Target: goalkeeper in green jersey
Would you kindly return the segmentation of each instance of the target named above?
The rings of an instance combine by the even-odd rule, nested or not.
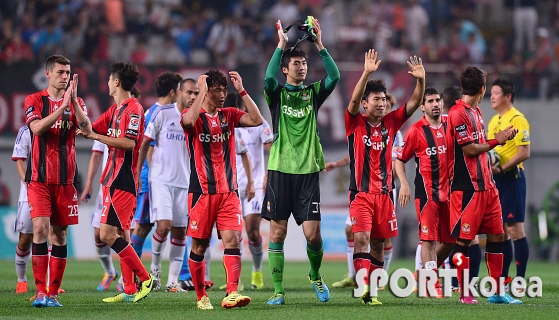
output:
[[[297,224],[302,226],[307,242],[307,253],[310,263],[309,279],[320,301],[327,302],[330,298],[330,293],[319,272],[323,255],[323,245],[320,229],[320,200],[319,173],[326,167],[317,127],[317,118],[318,110],[339,82],[340,74],[331,56],[322,44],[320,25],[316,19],[309,17],[304,24],[299,26],[299,30],[306,31],[307,40],[314,42],[324,63],[328,77],[308,85],[303,84],[307,74],[307,58],[305,52],[296,48],[285,49],[288,40],[279,20],[277,24],[279,42],[267,68],[265,80],[265,96],[271,112],[274,137],[268,164],[268,177],[264,202],[262,210],[262,217],[270,221],[270,238],[268,257],[275,293],[266,303],[272,305],[285,304],[285,291],[283,287],[284,259],[284,243],[287,233],[288,220],[292,213]],[[280,68],[286,79],[285,86],[279,85],[276,76]]]

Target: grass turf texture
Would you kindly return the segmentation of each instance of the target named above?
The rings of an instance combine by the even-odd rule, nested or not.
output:
[[[35,290],[34,285],[30,282],[30,294],[15,295],[16,279],[13,260],[0,260],[0,317],[21,319],[32,318],[113,319],[124,317],[128,319],[195,319],[199,317],[209,317],[215,319],[300,319],[305,316],[314,319],[368,319],[372,318],[411,319],[542,319],[559,318],[559,277],[556,264],[544,262],[530,262],[528,269],[528,276],[538,276],[542,278],[543,286],[543,298],[523,298],[523,305],[489,305],[486,298],[479,298],[480,304],[476,306],[459,305],[457,292],[451,299],[421,299],[414,296],[406,298],[397,298],[387,291],[380,291],[379,300],[384,304],[380,306],[365,306],[360,304],[360,300],[351,297],[351,289],[333,289],[330,284],[343,278],[347,267],[345,262],[324,262],[321,271],[331,292],[331,300],[326,303],[319,302],[307,277],[309,269],[308,263],[287,262],[285,270],[286,306],[267,306],[266,301],[273,293],[273,287],[267,263],[264,263],[264,274],[265,288],[258,291],[247,289],[242,293],[251,297],[253,301],[245,308],[228,310],[222,309],[220,305],[225,293],[216,289],[225,281],[222,264],[214,260],[211,265],[211,275],[215,285],[209,296],[215,309],[205,311],[196,309],[196,296],[194,292],[180,293],[168,293],[164,292],[168,263],[164,261],[163,292],[154,292],[144,300],[136,304],[130,303],[107,304],[102,302],[103,298],[116,294],[115,283],[111,283],[111,290],[107,292],[96,291],[96,287],[102,277],[102,269],[97,261],[81,261],[69,260],[62,287],[68,292],[61,295],[60,300],[64,307],[54,308],[34,309],[28,300]],[[250,263],[245,262],[243,266],[242,278],[245,288],[250,288]],[[412,267],[413,261],[392,261],[391,272],[397,268]],[[33,280],[30,264],[28,270],[28,279]],[[481,277],[486,275],[486,267],[482,265]],[[514,265],[510,272],[514,275]]]

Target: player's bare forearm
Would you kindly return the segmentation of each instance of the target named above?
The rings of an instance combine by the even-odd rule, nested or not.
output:
[[[92,127],[90,120],[86,114],[84,112],[80,106],[77,100],[72,102],[74,106],[74,107],[76,118],[78,122],[78,126],[84,136],[88,136],[89,135],[93,132]]]
[[[368,80],[372,72],[365,70],[362,74],[359,80],[354,89],[351,99],[347,108],[349,113],[352,115],[358,114],[360,110],[361,102],[365,89]]]
[[[416,82],[416,86],[412,95],[410,99],[406,105],[406,113],[408,117],[412,115],[419,107],[422,102],[425,89],[425,78],[418,78]]]
[[[46,117],[42,119],[32,121],[29,125],[30,130],[32,131],[35,136],[40,136],[49,130],[56,122],[61,116],[64,111],[64,108],[60,107]]]
[[[128,138],[115,138],[97,134],[93,133],[87,137],[90,138],[94,140],[96,140],[105,144],[108,146],[128,151],[132,151],[136,145],[136,141],[133,140]]]
[[[471,158],[476,157],[479,155],[492,149],[490,145],[488,143],[480,144],[476,144],[472,143],[461,147],[463,151],[466,156]]]
[[[16,165],[16,169],[20,178],[22,182],[25,182],[26,168],[26,160],[20,159],[19,159],[15,161]]]
[[[247,178],[247,181],[252,182],[253,180],[253,175],[251,163],[250,159],[248,155],[248,152],[244,152],[246,153],[241,154],[242,163],[243,167],[245,170]]]
[[[242,115],[239,121],[241,126],[246,127],[252,127],[260,125],[264,122],[261,114],[258,108],[250,96],[247,94],[242,98],[247,108],[248,114]]]
[[[402,186],[404,185],[408,185],[408,182],[406,176],[405,167],[405,163],[402,161],[398,159],[397,158],[394,162],[393,160],[394,167],[394,171],[396,175]]]
[[[146,160],[147,158],[148,167],[150,167],[152,159],[152,156],[154,151],[154,147],[150,145],[148,149],[147,155]]]
[[[144,138],[140,147],[138,157],[137,168],[138,176],[140,176],[143,164],[145,162],[148,152],[149,146],[152,140],[144,136]]]
[[[103,153],[99,152],[92,152],[88,168],[87,178],[86,180],[86,184],[92,184],[93,179],[97,172],[103,156]]]
[[[530,145],[523,145],[517,147],[517,153],[501,166],[501,168],[505,171],[515,167],[530,157]]]
[[[201,108],[203,103],[205,99],[205,96],[207,92],[203,91],[205,92],[200,91],[199,94],[195,100],[192,105],[188,110],[183,116],[181,120],[182,124],[185,128],[192,128],[195,124],[198,119]]]

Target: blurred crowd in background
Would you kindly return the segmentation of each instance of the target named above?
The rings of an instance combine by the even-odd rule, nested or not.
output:
[[[241,65],[252,65],[264,69],[277,43],[275,21],[280,19],[284,27],[311,14],[319,19],[323,33],[323,42],[338,64],[351,68],[351,63],[361,63],[364,50],[371,48],[379,50],[379,57],[389,65],[393,63],[401,65],[411,54],[418,54],[428,65],[427,72],[446,73],[460,72],[467,64],[486,66],[492,71],[509,74],[516,78],[518,95],[529,98],[553,98],[559,79],[559,0],[300,0],[1,0],[0,5],[0,64],[35,62],[41,63],[51,54],[64,54],[76,65],[90,65],[118,60],[129,60],[141,65],[190,66],[216,66],[233,69]],[[289,35],[291,44],[301,35],[293,28]]]

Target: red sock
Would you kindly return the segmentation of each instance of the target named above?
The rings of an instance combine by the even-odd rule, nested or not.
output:
[[[464,270],[468,270],[469,272],[469,264],[470,260],[469,257],[464,257],[461,266],[456,266],[457,272],[457,277],[459,285],[461,290],[460,293],[460,298],[464,297]],[[470,279],[466,279],[467,282]]]
[[[226,275],[226,293],[227,295],[234,291],[237,291],[241,270],[241,262],[240,249],[224,249],[223,263]]]
[[[188,263],[189,267],[196,293],[198,302],[203,296],[207,296],[207,295],[204,283],[205,271],[206,267],[204,257],[194,254],[191,250],[189,257]]]
[[[366,274],[364,278],[364,281],[365,285],[369,285],[369,278],[370,274],[369,272],[371,264],[371,263],[370,259],[366,258],[355,258],[354,256],[353,262],[356,274],[359,270],[364,269],[366,270]]]
[[[503,264],[503,254],[501,253],[494,253],[486,252],[485,256],[486,260],[486,264],[488,269],[488,273],[490,277],[491,277],[496,281],[497,287],[497,293],[500,293],[498,284],[499,284],[499,279],[502,274]]]
[[[49,292],[49,296],[54,296],[58,295],[58,291],[61,285],[66,265],[67,251],[67,246],[65,245],[62,246],[52,245],[51,255],[49,260],[50,276]]]
[[[124,285],[124,293],[129,295],[134,294],[136,293],[137,289],[134,279],[134,273],[130,267],[130,266],[125,263],[121,263],[120,268],[121,266],[121,272]]]
[[[36,289],[36,293],[42,292],[46,294],[47,290],[47,285],[46,281],[49,261],[48,255],[38,255],[32,254],[32,268],[35,281]]]
[[[371,260],[369,267],[369,276],[374,270],[379,269],[383,269],[383,265],[378,265],[374,263]],[[378,288],[378,284],[377,282],[377,286]]]
[[[121,263],[127,264],[133,273],[137,275],[140,281],[145,281],[149,279],[149,274],[142,263],[138,256],[130,244],[127,244],[123,251],[117,252],[121,260]],[[133,279],[132,282],[133,284]]]

